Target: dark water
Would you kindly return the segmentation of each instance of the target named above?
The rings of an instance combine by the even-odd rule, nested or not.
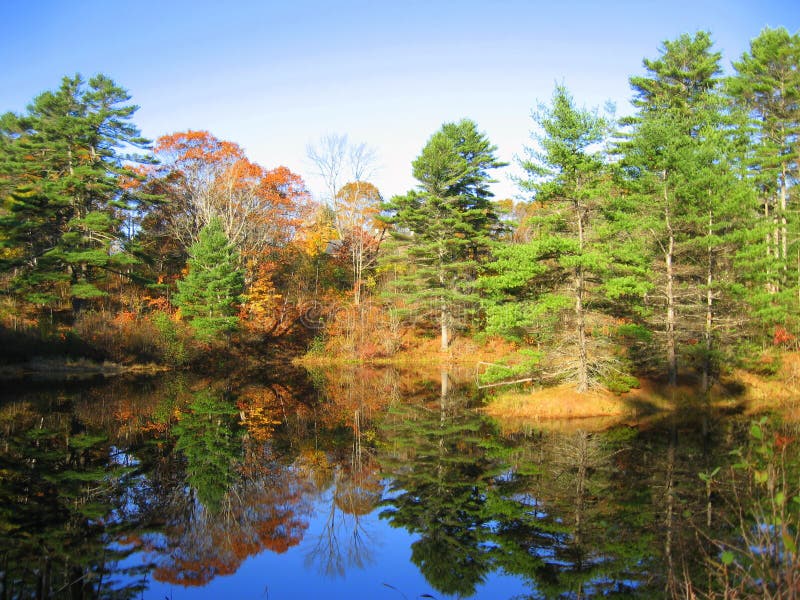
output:
[[[692,588],[713,596],[722,586],[708,560],[721,564],[722,540],[738,541],[735,506],[746,494],[734,496],[723,478],[739,447],[747,454],[753,435],[751,421],[733,414],[678,414],[588,433],[576,425],[556,431],[533,427],[511,433],[475,410],[482,402],[473,386],[445,375],[432,379],[390,371],[357,370],[323,374],[262,375],[219,381],[173,375],[143,380],[6,387],[0,402],[0,598],[436,598],[497,598],[670,597]],[[763,436],[783,436],[777,447],[797,463],[791,431],[774,419],[763,425]],[[698,475],[723,467],[708,483]]]

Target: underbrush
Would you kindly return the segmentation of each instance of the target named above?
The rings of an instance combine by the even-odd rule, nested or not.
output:
[[[200,347],[186,324],[177,320],[171,315],[161,310],[145,315],[125,312],[112,316],[98,312],[86,312],[79,315],[73,326],[73,331],[80,339],[103,354],[106,359],[124,364],[140,362],[155,362],[175,366],[183,366],[195,360],[200,352]]]

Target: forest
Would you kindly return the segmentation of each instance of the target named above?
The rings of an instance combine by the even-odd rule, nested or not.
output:
[[[142,138],[129,92],[106,75],[65,77],[56,89],[36,95],[24,113],[0,116],[0,365],[61,358],[192,368],[301,356],[347,361],[443,361],[492,354],[485,381],[532,379],[544,385],[569,384],[579,393],[598,387],[623,393],[642,377],[661,378],[670,386],[689,379],[705,391],[733,366],[769,374],[784,351],[796,350],[800,324],[800,227],[796,203],[800,148],[800,34],[765,28],[726,74],[710,33],[701,31],[664,42],[630,82],[634,112],[624,117],[582,105],[562,83],[555,86],[548,101],[532,108],[531,132],[519,132],[526,145],[516,198],[495,198],[491,190],[496,171],[507,164],[476,122],[458,115],[430,135],[411,166],[417,187],[388,199],[368,180],[376,164],[375,150],[344,135],[327,135],[308,145],[308,155],[325,184],[325,193],[313,198],[301,177],[285,167],[256,165],[240,146],[201,129],[170,133],[153,140]]]

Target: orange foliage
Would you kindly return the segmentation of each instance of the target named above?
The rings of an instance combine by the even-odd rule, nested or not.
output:
[[[158,173],[160,184],[173,201],[169,207],[167,216],[173,230],[186,245],[193,242],[200,227],[215,217],[220,219],[227,237],[239,250],[245,259],[254,257],[268,249],[285,245],[290,241],[307,212],[309,195],[301,178],[283,166],[269,170],[247,159],[242,148],[235,143],[219,140],[208,132],[191,130],[164,136],[158,139],[155,150],[162,163]]]
[[[241,392],[237,403],[244,423],[253,439],[260,442],[268,441],[272,436],[275,427],[281,423],[280,390],[270,387],[251,386]]]
[[[262,472],[252,475],[257,479],[251,484],[239,485],[229,495],[229,504],[225,512],[204,518],[176,521],[166,528],[164,541],[148,549],[156,556],[157,567],[153,572],[155,579],[184,586],[203,586],[215,577],[234,573],[246,559],[266,549],[280,553],[300,543],[309,523],[302,517],[310,513],[311,506],[308,500],[310,489],[292,470],[273,462],[268,454],[255,457],[262,462]]]
[[[245,328],[266,334],[276,329],[282,319],[281,303],[282,295],[278,293],[272,279],[275,266],[273,262],[261,263],[254,279],[248,289],[240,310],[240,318]]]
[[[773,340],[773,346],[788,346],[796,340],[796,336],[788,332],[784,327],[780,326],[776,326],[774,331]]]
[[[244,158],[244,152],[237,144],[217,139],[207,131],[195,131],[189,130],[185,132],[179,132],[159,137],[154,148],[156,154],[169,156],[173,162],[178,163],[203,162],[218,163]]]
[[[152,172],[152,166],[148,165],[133,165],[127,167],[125,171],[119,176],[118,181],[122,190],[131,192],[138,190],[143,187],[148,177]]]
[[[327,250],[330,242],[339,238],[331,218],[326,212],[324,207],[319,206],[313,212],[309,214],[299,233],[298,240],[300,249],[308,256],[314,258],[323,255]]]
[[[153,311],[158,311],[167,313],[171,313],[173,309],[171,304],[168,299],[164,297],[160,297],[154,298],[147,297],[146,300],[147,306]],[[159,278],[159,284],[162,278]]]

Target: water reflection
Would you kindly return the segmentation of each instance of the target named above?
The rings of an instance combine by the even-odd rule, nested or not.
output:
[[[161,596],[162,584],[195,589],[208,588],[224,575],[237,578],[246,559],[282,556],[309,589],[330,590],[331,581],[346,587],[355,572],[369,574],[390,593],[416,593],[419,586],[403,590],[395,584],[404,567],[392,552],[392,531],[405,532],[411,563],[435,597],[587,597],[601,595],[677,597],[698,589],[711,598],[718,590],[706,563],[719,558],[719,541],[737,534],[726,511],[735,490],[697,475],[733,461],[728,452],[746,441],[748,426],[740,421],[704,415],[704,427],[676,416],[662,422],[590,432],[574,429],[505,434],[478,410],[481,402],[469,381],[445,373],[412,374],[389,370],[356,370],[276,378],[270,375],[218,382],[175,376],[46,391],[8,392],[0,404],[0,598],[53,597],[89,598]],[[797,453],[784,435],[780,455],[796,469]],[[344,588],[353,598],[365,595],[363,589]]]
[[[109,543],[114,539],[135,538],[141,522],[137,508],[129,505],[126,490],[139,476],[138,468],[128,463],[103,432],[89,431],[71,412],[73,396],[62,394],[56,397],[47,394],[20,401],[3,403],[0,407],[0,425],[2,429],[0,470],[0,595],[10,598],[64,596],[75,598],[92,597],[135,597],[141,590],[137,575],[149,569],[147,564],[129,568],[119,568],[119,562],[136,549],[133,543],[122,549]]]

